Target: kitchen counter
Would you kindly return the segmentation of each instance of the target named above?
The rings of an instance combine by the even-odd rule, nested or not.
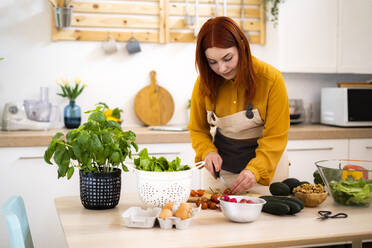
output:
[[[312,125],[300,124],[291,126],[289,132],[289,140],[323,139],[347,139],[368,138],[372,138],[372,128],[345,128],[335,127],[317,124]],[[69,129],[52,129],[54,130],[40,131],[0,131],[0,147],[22,147],[43,146],[47,146],[56,132],[68,133]],[[178,132],[174,131],[156,131],[150,130],[146,127],[135,127],[133,128],[125,127],[124,130],[131,130],[135,132],[137,136],[136,143],[141,144],[173,143],[190,143],[189,132],[185,131]]]
[[[137,194],[126,194],[121,197],[119,205],[113,209],[107,210],[86,210],[81,204],[79,196],[63,197],[55,199],[55,203],[60,222],[64,232],[67,245],[71,248],[93,248],[97,247],[116,248],[127,246],[138,247],[171,247],[175,248],[194,247],[276,247],[299,246],[352,241],[354,247],[361,247],[361,240],[370,240],[372,236],[372,226],[370,222],[372,215],[370,208],[354,208],[335,205],[330,196],[319,207],[311,208],[305,208],[295,215],[279,216],[262,213],[256,221],[249,223],[234,223],[225,218],[221,212],[216,210],[202,210],[192,221],[188,229],[182,230],[172,229],[168,230],[157,227],[148,229],[129,228],[124,225],[121,215],[128,207],[144,205],[139,201]],[[335,214],[341,212],[348,213],[348,219],[330,219],[322,220],[318,219],[318,210],[329,210]]]

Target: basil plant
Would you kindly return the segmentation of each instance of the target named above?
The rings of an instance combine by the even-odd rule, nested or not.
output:
[[[52,157],[58,168],[58,178],[67,176],[68,180],[71,178],[76,167],[84,173],[92,172],[96,173],[111,172],[120,165],[124,171],[129,171],[125,165],[124,162],[127,157],[132,158],[132,147],[138,152],[138,147],[135,142],[136,136],[134,132],[130,131],[123,131],[120,125],[116,121],[107,120],[100,105],[95,110],[87,111],[90,115],[87,122],[79,127],[68,132],[64,140],[63,133],[57,133],[53,138],[44,154],[44,159],[46,163],[53,164],[51,161]]]

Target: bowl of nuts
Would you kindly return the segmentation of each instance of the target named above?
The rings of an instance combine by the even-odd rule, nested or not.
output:
[[[325,190],[323,186],[320,184],[302,184],[302,185],[295,187],[293,190],[294,195],[302,201],[306,207],[315,207],[322,203],[326,199],[328,194]]]

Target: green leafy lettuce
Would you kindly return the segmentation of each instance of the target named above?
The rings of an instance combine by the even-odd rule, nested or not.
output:
[[[170,172],[181,171],[190,169],[189,165],[185,165],[181,166],[181,160],[178,156],[177,158],[171,161],[169,161],[164,157],[158,157],[160,158],[153,157],[149,157],[148,152],[146,148],[143,148],[138,154],[139,157],[134,159],[134,163],[137,169],[140,170],[148,171],[161,172]]]
[[[355,180],[349,177],[345,180],[342,180],[338,182],[334,181],[331,181],[330,184],[331,189],[334,200],[339,203],[344,205],[365,206],[369,205],[372,200],[372,183],[363,179]]]

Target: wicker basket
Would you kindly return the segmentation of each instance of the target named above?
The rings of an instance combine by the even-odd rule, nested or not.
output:
[[[80,195],[81,201],[84,207],[88,209],[107,209],[114,208],[118,204],[120,199],[121,185],[121,169],[115,168],[113,172],[103,173],[90,173],[85,174],[80,170]]]
[[[130,166],[135,172],[137,176],[137,189],[139,196],[142,201],[146,206],[157,207],[163,207],[166,203],[170,202],[174,202],[175,205],[178,205],[182,202],[186,202],[189,196],[191,187],[192,177],[192,171],[203,166],[205,162],[203,161],[195,164],[191,169],[183,171],[171,172],[160,172],[144,171],[135,169],[133,164]]]

